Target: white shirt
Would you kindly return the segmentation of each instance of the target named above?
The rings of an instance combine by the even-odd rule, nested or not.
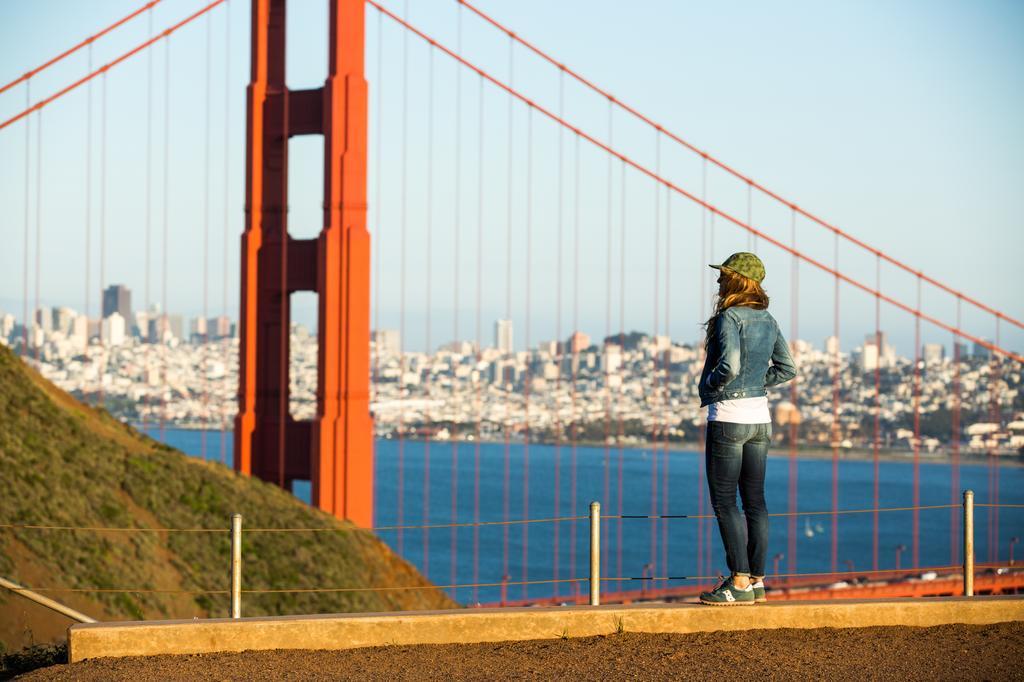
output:
[[[771,418],[769,410],[767,396],[744,398],[716,402],[708,405],[707,420],[745,424],[762,424],[771,423]]]

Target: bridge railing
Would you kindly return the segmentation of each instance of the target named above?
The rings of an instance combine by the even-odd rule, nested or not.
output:
[[[241,547],[243,534],[242,515],[232,514],[230,528],[153,528],[72,526],[31,524],[0,524],[0,529],[13,529],[43,531],[82,531],[124,533],[184,533],[231,534],[229,586],[216,589],[164,589],[117,587],[88,587],[26,586],[5,582],[0,584],[17,593],[96,593],[206,595],[227,595],[230,599],[230,618],[240,618],[242,614],[242,595],[317,593],[392,592],[419,590],[448,590],[485,587],[502,589],[502,605],[506,604],[504,591],[508,586],[547,585],[570,585],[578,590],[584,583],[589,586],[589,605],[601,604],[601,583],[622,583],[639,581],[644,586],[658,582],[716,580],[716,575],[654,575],[645,568],[641,576],[601,577],[601,522],[609,520],[640,519],[692,519],[715,518],[709,514],[645,515],[601,515],[599,502],[592,502],[589,515],[513,520],[395,526],[384,526],[368,529],[353,527],[333,527],[249,528],[244,533],[291,533],[378,532],[402,529],[417,529],[512,525],[590,520],[590,574],[581,577],[510,581],[506,576],[499,581],[438,585],[434,584],[348,587],[322,587],[242,588],[243,570]],[[975,503],[973,491],[964,491],[962,505],[932,505],[907,507],[771,513],[773,517],[818,515],[941,509],[959,506],[963,508],[963,564],[864,571],[832,571],[789,573],[771,572],[767,577],[785,580],[858,576],[879,578],[911,573],[942,572],[963,569],[963,595],[973,597],[975,568],[999,569],[1013,567],[995,563],[974,563],[974,507],[995,508],[1024,508],[1024,504]]]

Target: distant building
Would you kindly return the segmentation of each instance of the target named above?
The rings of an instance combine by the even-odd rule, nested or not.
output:
[[[513,329],[511,320],[500,319],[495,322],[495,347],[503,353],[508,354],[512,352],[513,348]]]
[[[52,330],[66,335],[70,334],[73,322],[77,314],[73,309],[66,307],[52,308]]]
[[[559,345],[557,341],[543,341],[539,343],[537,348],[540,353],[545,353],[549,356],[557,356]]]
[[[146,311],[135,311],[133,318],[133,323],[130,331],[132,335],[138,338],[144,338],[148,340],[149,320],[151,319],[151,315]]]
[[[601,356],[601,368],[604,373],[609,374],[617,372],[622,365],[622,358],[621,347],[615,344],[606,344]]]
[[[5,341],[11,337],[15,328],[15,317],[8,313],[0,317],[0,340]]]
[[[512,362],[498,360],[490,365],[490,377],[492,383],[501,385],[518,383],[522,374],[521,368]]]
[[[209,318],[207,322],[207,329],[211,339],[217,339],[230,338],[232,335],[232,324],[230,318],[225,315]]]
[[[35,312],[35,327],[44,332],[48,332],[52,331],[53,323],[53,317],[51,309],[40,307]]]
[[[150,343],[160,343],[169,332],[168,323],[166,316],[157,314],[148,316],[147,324],[148,328],[146,336]]]
[[[896,363],[896,356],[895,349],[887,343],[884,332],[866,334],[864,344],[860,357],[861,371],[872,371],[877,368],[882,369],[894,367]]]
[[[207,319],[203,317],[198,317],[190,320],[190,341],[197,343],[205,340],[209,329]]]
[[[103,290],[102,303],[102,318],[106,318],[115,312],[119,313],[126,325],[133,319],[131,305],[131,292],[125,285],[112,285]]]
[[[826,354],[833,355],[840,353],[840,342],[837,336],[829,336],[825,341],[824,345]]]
[[[82,347],[88,344],[89,334],[89,319],[84,315],[77,315],[72,323],[72,327],[69,336],[69,340],[77,346]]]
[[[171,339],[182,339],[183,325],[183,320],[181,315],[174,315],[159,314],[152,316],[149,320],[148,338],[151,343],[160,343],[165,342]]]
[[[125,320],[116,310],[108,316],[104,318],[101,324],[101,332],[100,334],[102,342],[105,346],[112,347],[120,346],[125,342],[126,330]]]
[[[991,359],[991,350],[985,346],[977,342],[973,343],[973,358],[981,360],[987,360]],[[987,343],[991,344],[992,343],[990,339],[982,339]]]
[[[388,330],[377,330],[371,332],[371,344],[377,354],[388,356],[399,356],[401,348],[401,340],[398,330]]]
[[[926,365],[939,364],[944,360],[945,347],[941,344],[933,343],[931,344],[925,344],[922,349],[922,357]]]
[[[475,348],[473,344],[467,341],[453,341],[440,347],[440,351],[446,352],[462,356],[467,356],[475,354]]]
[[[178,314],[167,315],[171,332],[174,337],[178,339],[183,339],[184,323],[182,315]]]
[[[570,352],[575,353],[580,353],[591,345],[591,338],[585,333],[577,331],[569,339]]]

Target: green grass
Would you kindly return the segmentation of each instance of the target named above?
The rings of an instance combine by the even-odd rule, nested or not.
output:
[[[429,585],[426,580],[370,533],[311,508],[279,488],[235,473],[221,465],[199,461],[147,438],[98,409],[85,406],[41,379],[6,348],[0,345],[0,523],[152,529],[189,528],[224,529],[218,533],[127,532],[0,529],[0,574],[21,582],[18,566],[29,564],[45,567],[46,578],[26,581],[31,586],[82,588],[220,590],[228,588],[230,514],[242,513],[245,528],[329,528],[323,532],[243,533],[243,589],[322,588]],[[436,589],[397,591],[244,595],[243,615],[379,611],[455,607],[454,603]],[[210,616],[227,615],[227,595],[179,595],[106,592],[89,595],[104,612],[89,614],[101,619]]]

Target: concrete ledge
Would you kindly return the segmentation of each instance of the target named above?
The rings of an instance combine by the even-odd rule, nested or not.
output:
[[[1024,620],[1024,597],[993,597],[831,601],[827,602],[779,602],[743,607],[712,607],[688,604],[641,604],[625,606],[474,609],[444,611],[266,617],[256,618],[78,624],[69,628],[69,661],[75,662],[90,658],[226,652],[277,649],[309,649],[330,650],[388,645],[469,643],[593,636],[617,632],[678,633],[749,629],[893,626],[931,626],[956,623],[981,624]]]

